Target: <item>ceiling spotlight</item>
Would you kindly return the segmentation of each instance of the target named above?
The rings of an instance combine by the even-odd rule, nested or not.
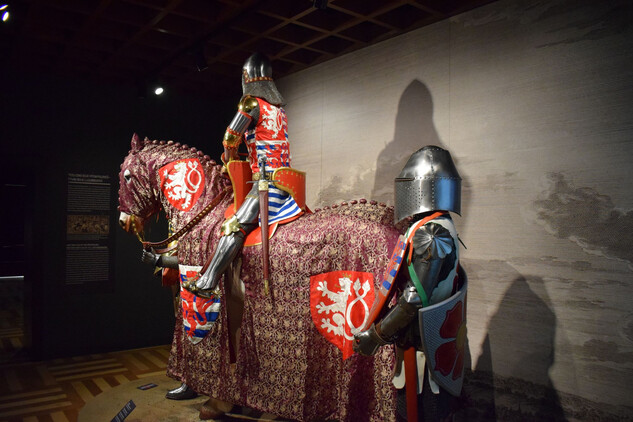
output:
[[[8,8],[9,5],[7,4],[3,4],[0,6],[0,10],[2,13],[1,19],[4,23],[5,22],[9,19],[10,15]]]
[[[143,99],[147,98],[153,95],[158,96],[162,95],[165,91],[162,85],[161,81],[157,81],[152,76],[151,78],[139,79],[136,81],[136,85],[137,93],[138,98]]]

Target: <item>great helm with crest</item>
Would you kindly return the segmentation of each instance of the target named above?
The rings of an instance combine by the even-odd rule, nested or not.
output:
[[[409,216],[425,212],[440,210],[450,211],[461,214],[461,179],[448,150],[433,145],[424,147],[412,154],[399,175],[395,178],[395,198],[394,215],[396,224]]]
[[[248,57],[245,62],[242,69],[242,80],[243,96],[251,96],[261,98],[274,105],[279,106],[286,104],[274,83],[272,76],[272,67],[269,59],[263,54],[257,52]]]

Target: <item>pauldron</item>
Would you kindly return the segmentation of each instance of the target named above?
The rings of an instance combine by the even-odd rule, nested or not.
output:
[[[424,305],[428,306],[434,290],[442,280],[442,269],[447,261],[448,267],[452,267],[457,256],[453,239],[449,231],[441,225],[432,222],[426,224],[418,229],[414,235],[412,243],[413,257],[411,264],[408,269],[411,280],[418,290]]]
[[[258,102],[256,98],[248,96],[245,96],[240,102],[238,106],[238,111],[224,133],[223,144],[225,148],[236,148],[241,141],[242,136],[251,123],[254,118],[251,114],[258,106]]]
[[[258,102],[256,98],[251,96],[244,96],[246,97],[242,98],[238,106],[238,109],[246,113],[250,114],[252,110],[254,110],[257,106],[258,108]]]
[[[413,237],[413,248],[416,256],[420,256],[424,259],[440,259],[444,258],[451,253],[454,247],[454,243],[450,233],[446,228],[436,223],[430,222],[419,228],[415,233]]]

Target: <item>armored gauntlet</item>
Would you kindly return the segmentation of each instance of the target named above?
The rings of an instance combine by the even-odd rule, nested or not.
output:
[[[355,335],[354,351],[364,355],[373,355],[380,346],[394,342],[398,336],[414,319],[418,309],[422,304],[414,286],[408,283],[395,307],[378,323],[372,326],[368,329]]]
[[[144,249],[142,253],[141,261],[145,264],[149,265],[153,267],[161,266],[160,263],[161,259],[161,255],[155,253],[154,248],[149,251]]]
[[[376,331],[376,327],[372,323],[372,326],[368,329],[355,335],[353,346],[353,350],[358,353],[362,355],[369,356],[375,354],[379,347],[383,345],[388,344],[388,342],[382,338],[380,336]]]

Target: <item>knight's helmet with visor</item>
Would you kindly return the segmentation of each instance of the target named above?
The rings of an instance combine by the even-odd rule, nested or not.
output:
[[[450,211],[461,214],[461,179],[448,150],[435,146],[426,146],[412,154],[399,175],[395,178],[395,197],[394,216],[397,223],[410,216],[426,212],[440,210]]]
[[[281,106],[286,103],[274,83],[272,76],[272,67],[268,58],[264,55],[260,53],[254,53],[246,59],[242,69],[242,80],[243,96],[248,96],[259,97],[276,106]]]

